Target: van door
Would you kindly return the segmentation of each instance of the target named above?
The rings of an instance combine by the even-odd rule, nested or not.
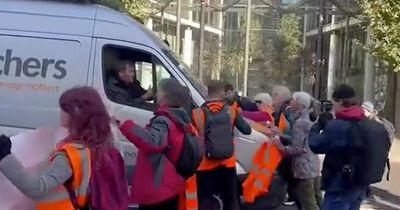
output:
[[[175,78],[183,82],[167,62],[153,49],[142,45],[118,41],[103,39],[96,39],[95,70],[94,74],[93,85],[106,99],[107,105],[111,113],[116,113],[122,117],[133,120],[140,125],[145,126],[151,118],[157,107],[155,95],[157,88],[157,83],[161,80],[167,78]],[[150,91],[154,92],[154,98],[141,103],[139,102],[135,103],[130,101],[115,100],[114,91],[110,90],[111,83],[116,82],[122,84],[118,77],[117,71],[123,62],[128,62],[134,65],[135,73],[135,80],[140,86],[140,92],[145,92]],[[137,88],[133,88],[136,90],[128,91],[132,98],[138,97]]]
[[[97,39],[96,43],[95,62],[94,66],[95,70],[93,80],[93,87],[96,88],[103,97],[106,105],[111,115],[114,115],[122,121],[127,119],[131,119],[141,126],[145,126],[153,116],[153,112],[157,109],[155,94],[157,90],[157,85],[160,80],[167,78],[175,78],[179,80],[181,84],[185,84],[181,79],[166,61],[153,49],[143,45],[119,41],[104,39]],[[137,155],[137,149],[125,139],[122,135],[117,135],[122,143],[122,147],[125,161],[128,165],[128,171],[132,174]],[[129,86],[124,85],[120,79],[117,70],[126,66],[120,64],[127,62],[134,66],[136,88],[128,90]],[[144,102],[139,102],[135,103],[130,100],[124,100],[114,94],[119,91],[113,91],[116,82],[119,87],[124,87],[129,93],[130,99],[141,95],[135,91],[145,92],[148,91],[153,91],[153,98]]]
[[[3,131],[12,128],[31,129],[46,126],[59,124],[58,115],[58,98],[63,91],[78,85],[86,85],[88,80],[88,70],[91,45],[91,38],[87,37],[37,33],[15,32],[0,31],[0,123],[0,127]]]

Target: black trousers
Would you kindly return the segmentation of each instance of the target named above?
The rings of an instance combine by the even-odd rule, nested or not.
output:
[[[179,210],[179,198],[178,196],[173,198],[162,202],[157,204],[147,205],[139,205],[139,210]]]
[[[234,168],[221,167],[208,171],[201,171],[197,173],[197,183],[199,207],[200,210],[219,210],[222,202],[223,210],[240,210],[240,204],[237,185],[236,169]]]
[[[279,172],[284,180],[288,183],[287,193],[289,197],[289,201],[293,201],[296,202],[297,205],[298,203],[296,199],[296,195],[295,190],[296,192],[297,181],[293,176],[293,174],[291,168],[292,162],[292,158],[288,157],[290,158],[284,158],[281,162],[278,168]]]

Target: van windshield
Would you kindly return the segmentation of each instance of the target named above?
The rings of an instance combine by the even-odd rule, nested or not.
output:
[[[207,90],[206,87],[202,81],[200,80],[190,71],[188,66],[179,58],[175,55],[175,53],[170,50],[163,50],[163,51],[167,56],[181,71],[184,75],[191,83],[198,92],[205,98],[207,94]]]

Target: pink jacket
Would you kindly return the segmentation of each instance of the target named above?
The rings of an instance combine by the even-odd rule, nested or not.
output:
[[[131,202],[138,204],[155,204],[167,200],[185,191],[185,181],[177,172],[174,165],[177,161],[182,151],[184,135],[173,122],[164,116],[157,116],[151,120],[150,124],[143,128],[137,125],[132,121],[126,121],[120,128],[123,135],[139,149],[139,153],[132,181]],[[181,119],[187,115],[183,110],[161,107],[158,111],[166,111],[173,115],[178,119]]]

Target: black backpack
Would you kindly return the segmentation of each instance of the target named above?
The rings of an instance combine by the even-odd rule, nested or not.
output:
[[[349,139],[352,140],[347,151],[347,164],[343,167],[343,171],[348,177],[349,185],[368,185],[380,182],[384,174],[386,166],[388,165],[388,158],[391,145],[390,139],[388,133],[382,124],[373,120],[365,119],[358,122],[353,122],[349,132]]]
[[[212,112],[206,105],[201,107],[204,112],[205,119],[204,126],[204,133],[205,153],[206,157],[212,160],[222,160],[231,158],[234,154],[234,137],[232,123],[232,115],[231,110],[225,107],[219,112]]]
[[[165,116],[176,125],[179,129],[185,133],[183,145],[182,152],[175,166],[178,173],[185,179],[192,177],[196,173],[199,166],[202,160],[203,154],[203,150],[196,134],[196,130],[194,126],[190,122],[188,119],[188,123],[183,123],[167,112],[155,112],[156,116]]]

